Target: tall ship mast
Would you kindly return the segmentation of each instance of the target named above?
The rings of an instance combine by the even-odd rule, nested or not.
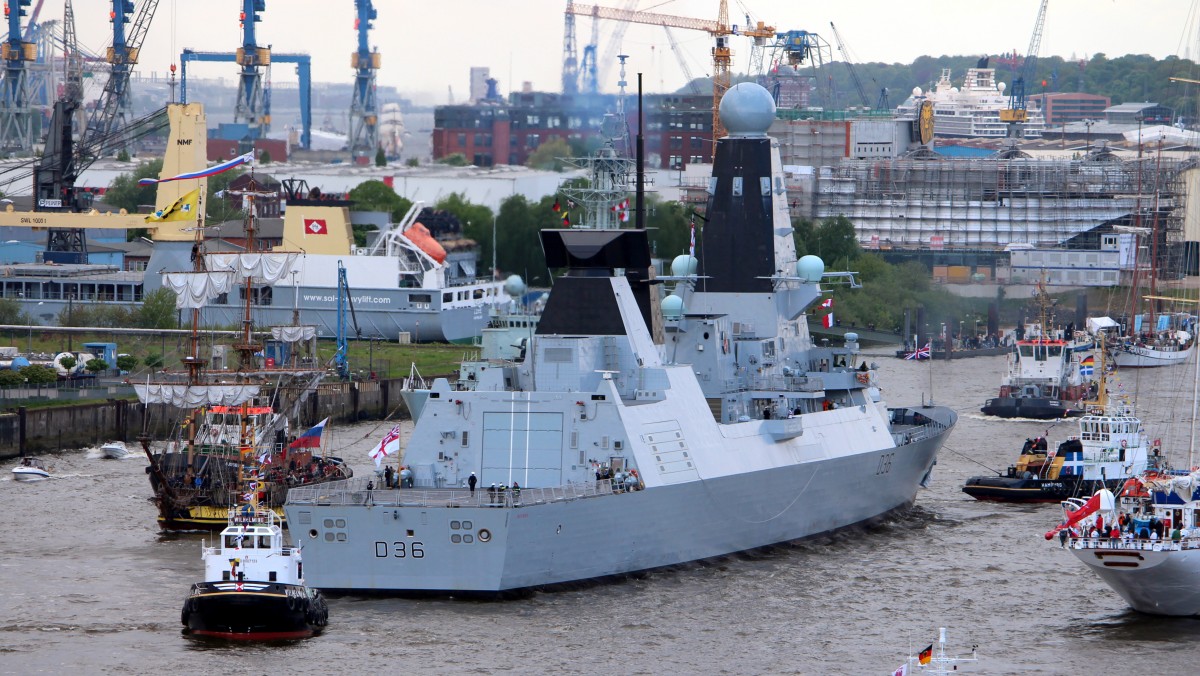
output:
[[[243,251],[212,253],[205,252],[202,198],[197,199],[192,271],[163,273],[163,285],[176,293],[176,308],[190,311],[192,329],[188,354],[182,359],[183,371],[165,372],[154,381],[133,384],[141,403],[175,419],[170,436],[156,449],[149,434],[138,437],[151,464],[148,470],[162,527],[170,529],[226,525],[229,508],[242,502],[249,493],[267,509],[282,506],[288,485],[349,477],[353,472],[339,459],[313,454],[311,445],[289,443],[290,423],[289,407],[302,401],[319,383],[325,371],[315,358],[315,328],[296,323],[272,330],[273,338],[284,347],[276,352],[289,356],[281,364],[267,358],[253,325],[252,302],[293,271],[300,253],[262,250],[255,235],[257,192],[242,193],[247,240]],[[240,294],[244,310],[239,336],[233,346],[238,364],[214,364],[202,354],[201,312],[214,298]],[[269,470],[259,471],[259,466],[272,466]]]
[[[417,423],[400,460],[407,473],[399,488],[378,488],[360,477],[290,492],[284,508],[290,523],[306,523],[303,539],[309,583],[318,588],[383,592],[499,593],[625,574],[790,541],[878,519],[913,503],[958,415],[947,407],[890,408],[883,402],[873,366],[861,357],[854,334],[841,347],[817,346],[808,332],[804,310],[822,299],[823,284],[854,282],[853,273],[827,273],[816,255],[797,260],[777,144],[764,134],[775,114],[771,95],[757,84],[738,84],[722,100],[720,114],[731,135],[718,143],[707,217],[697,256],[678,257],[664,281],[675,288],[658,310],[645,229],[554,229],[540,233],[549,268],[569,270],[557,280],[523,361],[475,363],[456,383],[443,378],[404,393]]]

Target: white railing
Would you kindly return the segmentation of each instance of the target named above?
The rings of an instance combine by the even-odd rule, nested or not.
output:
[[[365,505],[390,507],[517,507],[575,500],[614,494],[612,483],[607,480],[573,483],[558,487],[509,489],[493,492],[489,488],[477,487],[473,494],[466,488],[433,489],[429,488],[389,488],[378,485],[378,480],[370,477],[357,477],[351,479],[324,483],[319,485],[294,487],[288,491],[287,504],[308,504],[324,506]]]
[[[1069,541],[1069,546],[1074,549],[1130,550],[1141,551],[1179,551],[1200,549],[1200,538],[1191,537],[1177,541],[1167,539],[1161,540],[1088,537],[1071,537]]]

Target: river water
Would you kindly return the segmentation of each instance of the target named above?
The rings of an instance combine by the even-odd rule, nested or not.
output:
[[[889,404],[917,404],[930,394],[963,415],[939,457],[932,486],[919,492],[915,507],[883,524],[759,552],[661,571],[620,582],[497,602],[341,597],[331,599],[329,629],[314,640],[268,645],[229,645],[182,637],[179,611],[190,584],[202,574],[200,534],[159,534],[141,456],[102,461],[93,448],[49,456],[55,479],[21,485],[10,479],[11,460],[0,466],[0,512],[5,518],[0,554],[0,673],[323,673],[363,672],[476,673],[890,674],[905,657],[937,640],[938,627],[948,627],[948,652],[966,654],[977,644],[980,661],[960,668],[966,674],[1079,674],[1102,669],[1126,673],[1195,673],[1200,647],[1200,620],[1155,618],[1135,613],[1070,554],[1041,536],[1060,519],[1057,505],[1018,506],[976,502],[959,491],[966,478],[1013,462],[1024,438],[1047,432],[1046,422],[990,420],[977,414],[978,407],[997,390],[1003,356],[932,364],[898,360],[875,352]],[[1165,449],[1186,448],[1191,408],[1192,370],[1177,366],[1168,372],[1130,374],[1117,387],[1139,396],[1138,408],[1153,437],[1162,437]],[[362,473],[373,469],[366,451],[387,428],[376,422],[332,430],[332,445]],[[1073,429],[1062,422],[1047,435],[1054,445]]]

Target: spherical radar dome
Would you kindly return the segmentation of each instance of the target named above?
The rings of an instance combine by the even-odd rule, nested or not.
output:
[[[813,255],[804,255],[796,264],[796,276],[808,283],[816,283],[820,281],[823,275],[825,268],[824,262],[820,257]]]
[[[504,283],[504,289],[507,294],[514,297],[522,295],[526,291],[526,286],[521,277],[515,274],[509,276]]]
[[[684,310],[684,300],[679,296],[671,294],[662,299],[661,305],[661,310],[664,318],[671,320],[679,319],[682,315]]]
[[[753,83],[739,83],[728,90],[722,97],[719,109],[722,122],[730,134],[736,136],[761,136],[766,133],[774,119],[776,106],[770,93],[760,85]]]
[[[670,267],[672,276],[680,277],[692,275],[696,275],[698,264],[697,259],[691,255],[681,254],[673,259]]]

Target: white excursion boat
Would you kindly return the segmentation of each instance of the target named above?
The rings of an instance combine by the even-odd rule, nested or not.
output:
[[[14,480],[24,482],[38,481],[50,478],[50,475],[41,459],[33,457],[23,457],[20,464],[13,468],[12,472]]]
[[[950,656],[946,655],[946,628],[942,626],[939,630],[939,639],[937,644],[931,644],[915,656],[908,656],[905,663],[893,672],[893,676],[907,676],[918,673],[942,676],[948,676],[957,672],[959,663],[977,662],[976,646],[972,646],[972,654],[970,658]]]
[[[1200,527],[1200,470],[1188,473],[1148,473],[1129,481],[1118,494],[1105,490],[1099,491],[1086,501],[1077,498],[1064,501],[1064,524],[1047,533],[1048,540],[1065,528],[1071,529],[1063,543],[1073,554],[1123,598],[1130,607],[1142,613],[1172,616],[1200,616]],[[1110,537],[1115,523],[1120,537]]]
[[[319,634],[328,622],[328,606],[320,592],[305,586],[300,548],[284,546],[282,527],[273,511],[249,505],[229,509],[228,523],[215,546],[203,546],[202,553],[205,569],[204,581],[193,584],[183,606],[181,620],[187,634],[236,640],[278,640],[304,638]]]

